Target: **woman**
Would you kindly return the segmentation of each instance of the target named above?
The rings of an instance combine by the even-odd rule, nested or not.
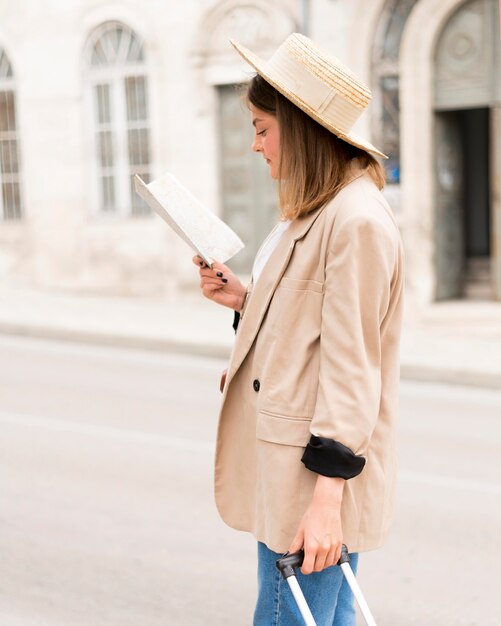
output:
[[[399,371],[398,351],[402,311],[403,271],[402,245],[393,216],[380,191],[384,183],[384,171],[371,154],[382,154],[350,129],[370,100],[370,92],[352,73],[300,34],[288,37],[268,63],[233,41],[234,47],[257,71],[246,92],[255,133],[252,149],[266,159],[271,176],[278,181],[281,220],[257,254],[251,284],[246,288],[227,266],[217,263],[208,269],[198,257],[203,295],[236,311],[237,333],[225,386],[218,431],[215,481],[216,503],[223,519],[234,528],[252,532],[258,540],[259,593],[254,619],[255,626],[302,624],[291,595],[276,569],[275,561],[281,553],[304,548],[305,556],[299,579],[318,626],[354,626],[354,603],[337,564],[343,541],[350,548],[352,567],[356,567],[359,552],[380,547],[386,537],[393,510],[395,477],[395,425]]]

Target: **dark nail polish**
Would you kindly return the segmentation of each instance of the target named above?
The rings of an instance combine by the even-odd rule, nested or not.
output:
[[[199,261],[199,265],[203,267],[204,263],[202,260],[200,263]]]
[[[224,278],[222,278],[222,282],[226,284],[228,281],[228,279]]]
[[[222,278],[223,276],[222,272],[217,272],[217,277],[218,277]]]

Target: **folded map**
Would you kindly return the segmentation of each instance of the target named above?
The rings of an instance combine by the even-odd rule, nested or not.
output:
[[[224,263],[245,247],[243,243],[233,230],[206,207],[171,174],[167,173],[161,177],[147,184],[137,174],[134,176],[135,190],[158,215],[167,222],[178,235],[211,267],[214,261]]]

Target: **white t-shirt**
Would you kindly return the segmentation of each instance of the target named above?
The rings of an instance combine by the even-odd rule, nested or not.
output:
[[[285,220],[279,222],[273,229],[263,243],[256,256],[255,259],[252,272],[252,276],[254,284],[256,283],[260,275],[266,264],[279,242],[282,236],[288,228],[292,220]]]

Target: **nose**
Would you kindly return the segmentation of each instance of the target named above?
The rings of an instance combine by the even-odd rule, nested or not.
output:
[[[255,152],[260,152],[262,149],[261,143],[258,136],[256,135],[251,146],[251,149]]]

